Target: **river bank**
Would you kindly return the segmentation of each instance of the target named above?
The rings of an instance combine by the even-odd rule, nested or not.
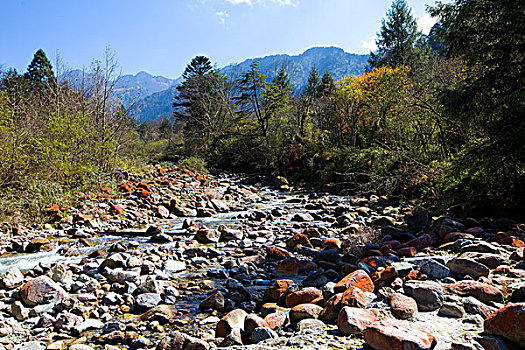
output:
[[[49,207],[49,223],[25,227],[3,224],[0,245],[0,343],[6,349],[71,349],[75,350],[106,349],[207,349],[211,347],[290,348],[340,349],[362,347],[365,341],[375,349],[396,349],[408,344],[415,349],[476,349],[497,342],[524,346],[525,258],[519,223],[506,219],[463,220],[449,217],[435,218],[425,209],[376,196],[365,198],[336,196],[318,193],[284,192],[258,184],[247,185],[237,176],[215,178],[186,170],[155,167],[140,175],[125,174],[118,189],[101,189],[99,193],[80,194],[77,206],[69,208]]]

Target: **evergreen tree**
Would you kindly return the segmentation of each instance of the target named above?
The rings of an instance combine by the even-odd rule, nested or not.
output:
[[[335,83],[332,74],[327,70],[326,70],[322,77],[320,85],[321,92],[322,96],[329,96],[335,89]]]
[[[305,87],[303,95],[308,98],[315,99],[321,96],[321,77],[315,66],[313,66],[312,70],[311,70],[308,78],[306,87]]]
[[[370,52],[369,65],[373,68],[377,68],[385,66],[412,65],[418,56],[417,47],[421,39],[421,34],[417,29],[417,24],[405,0],[395,0],[387,14],[387,18],[382,20],[382,24],[376,43],[378,48],[377,53]]]
[[[56,86],[56,80],[51,63],[50,62],[42,49],[39,49],[34,55],[33,59],[29,65],[26,73],[23,75],[32,87],[34,91],[39,93],[43,93],[55,90]]]
[[[178,94],[173,104],[174,110],[173,114],[174,118],[185,123],[185,136],[186,145],[190,150],[196,148],[205,152],[208,148],[216,139],[220,137],[228,117],[232,115],[230,100],[230,94],[231,84],[219,71],[214,69],[209,59],[203,56],[196,56],[186,68],[182,76],[184,80],[177,88]]]

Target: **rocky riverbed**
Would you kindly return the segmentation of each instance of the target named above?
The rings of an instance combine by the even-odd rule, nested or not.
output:
[[[123,174],[122,184],[116,189],[104,188],[98,193],[79,194],[77,206],[65,209],[52,204],[49,209],[49,223],[29,227],[7,224],[0,226],[0,349],[44,350],[139,349],[160,350],[226,348],[277,349],[451,349],[525,349],[525,257],[522,225],[509,219],[463,219],[433,216],[425,208],[417,208],[382,197],[345,197],[293,191],[281,181],[280,188],[270,188],[235,177],[215,178],[186,170],[151,167],[141,175]]]

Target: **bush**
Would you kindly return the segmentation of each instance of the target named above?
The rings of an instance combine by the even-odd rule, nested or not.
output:
[[[190,170],[194,172],[201,173],[206,173],[208,172],[206,168],[206,162],[202,159],[194,156],[183,159],[177,163],[178,167],[181,168]]]

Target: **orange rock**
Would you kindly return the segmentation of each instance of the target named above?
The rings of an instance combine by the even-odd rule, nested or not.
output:
[[[416,301],[412,298],[399,293],[394,293],[391,298],[390,303],[391,311],[393,315],[399,318],[404,319],[411,318],[418,310]]]
[[[503,302],[503,295],[500,290],[495,287],[482,283],[475,281],[461,281],[444,287],[459,294],[472,296],[482,302]]]
[[[410,349],[411,350],[426,350],[433,349],[437,343],[435,337],[426,331],[417,329],[407,324],[392,320],[386,320],[371,324],[364,332],[366,343],[375,349],[402,350]]]
[[[484,329],[487,333],[504,337],[514,342],[522,348],[525,348],[525,303],[516,303],[514,304],[510,303],[488,316],[484,323]]]
[[[346,276],[334,286],[334,292],[337,293],[343,292],[352,287],[357,287],[363,291],[374,292],[374,286],[373,282],[368,274],[363,270],[360,269],[353,272]]]
[[[284,307],[279,306],[275,303],[265,303],[261,308],[261,313],[262,317],[265,317],[270,314],[278,312],[282,312],[285,313],[287,309],[283,308]]]
[[[289,249],[293,249],[298,245],[304,246],[306,247],[313,248],[313,247],[307,235],[301,233],[297,233],[288,241],[287,246]]]
[[[343,294],[344,293],[340,293],[333,295],[327,302],[325,307],[321,313],[319,317],[322,321],[327,322],[333,321],[337,319],[340,310],[342,306],[341,307],[341,302]]]
[[[285,260],[281,260],[277,265],[275,269],[275,272],[280,275],[290,276],[294,276],[298,275],[300,271],[303,266],[302,262],[297,259],[287,259]]]
[[[349,307],[345,306],[340,311],[338,315],[337,324],[338,328],[342,333],[346,335],[355,334],[360,334],[370,325],[377,321],[377,316],[379,315],[379,311],[376,309],[362,309]]]
[[[341,300],[341,306],[349,306],[354,307],[365,308],[367,304],[371,301],[367,294],[366,295],[363,291],[356,287],[349,287],[343,294]]]
[[[312,301],[321,297],[322,299],[322,292],[318,289],[314,287],[310,287],[304,289],[300,291],[294,292],[286,296],[285,302],[287,307],[291,308],[297,305],[302,304],[311,303]]]
[[[284,311],[276,311],[276,312],[269,314],[264,317],[264,321],[267,323],[269,328],[273,330],[279,327],[281,327],[285,325],[287,319],[286,314]]]
[[[397,250],[398,255],[405,257],[414,257],[417,252],[417,249],[414,247],[404,247]]]
[[[283,295],[286,291],[290,285],[294,284],[296,283],[292,280],[288,280],[282,279],[284,280],[277,280],[275,285],[273,286],[268,287],[265,291],[265,298],[272,301],[276,301],[280,299],[281,295]]]

